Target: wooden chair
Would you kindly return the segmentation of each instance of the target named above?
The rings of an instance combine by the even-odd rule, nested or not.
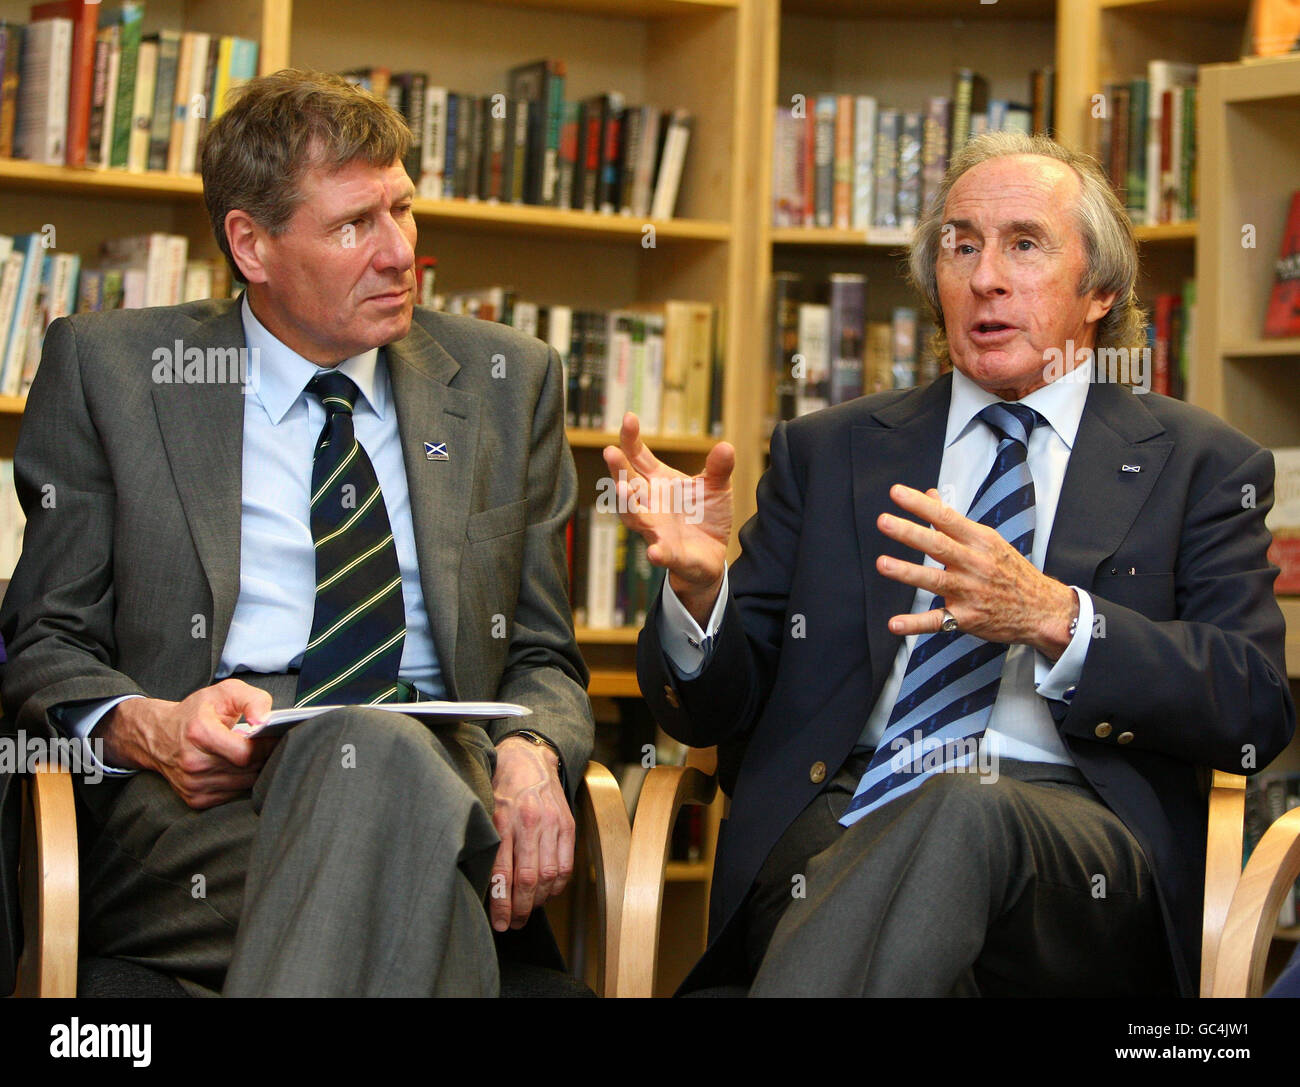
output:
[[[1209,796],[1205,896],[1200,996],[1260,996],[1269,943],[1282,900],[1300,873],[1300,808],[1287,813],[1268,830],[1242,872],[1242,839],[1246,778],[1215,770]],[[710,804],[716,793],[716,752],[711,749],[691,749],[683,767],[656,767],[646,776],[633,822],[614,995],[625,997],[653,995],[658,956],[665,869],[673,824],[683,804]]]
[[[73,996],[77,995],[79,908],[77,832],[72,780],[67,771],[39,768],[24,781],[22,842],[19,867],[25,939],[14,996]],[[610,995],[618,969],[621,914],[630,832],[626,811],[617,782],[604,766],[589,762],[578,790],[578,861],[584,845],[594,870],[597,917],[597,995]]]

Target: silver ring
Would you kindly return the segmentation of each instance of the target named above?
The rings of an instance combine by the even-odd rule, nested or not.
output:
[[[948,609],[944,609],[941,630],[949,633],[958,631],[958,622]]]

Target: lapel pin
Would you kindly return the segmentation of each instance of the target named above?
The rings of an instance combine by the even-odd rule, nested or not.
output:
[[[1137,473],[1142,470],[1140,465],[1134,464],[1122,464],[1121,468],[1122,472]]]
[[[424,450],[427,461],[448,461],[447,442],[430,442],[426,441],[424,444]]]

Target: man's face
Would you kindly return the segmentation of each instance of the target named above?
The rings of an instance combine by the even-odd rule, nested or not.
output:
[[[967,171],[950,190],[944,213],[945,230],[936,265],[938,288],[953,365],[985,389],[1007,400],[1018,399],[1047,384],[1048,349],[1093,347],[1096,322],[1107,312],[1115,296],[1094,291],[1081,295],[1077,292],[1085,271],[1085,255],[1074,212],[1081,184],[1069,166],[1046,157],[1023,155],[991,159]],[[1067,371],[1076,363],[1071,350],[1063,361]]]
[[[301,181],[302,200],[284,231],[275,238],[257,228],[260,269],[250,280],[250,301],[257,318],[279,339],[302,356],[321,365],[333,365],[355,355],[402,338],[409,332],[414,302],[414,254],[416,227],[412,213],[413,185],[400,163],[384,168],[356,160],[336,171],[310,168]]]

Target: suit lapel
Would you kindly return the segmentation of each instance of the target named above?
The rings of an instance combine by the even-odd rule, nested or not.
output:
[[[918,563],[923,561],[923,555],[881,534],[875,523],[879,515],[884,512],[902,513],[887,493],[896,482],[921,490],[936,486],[941,464],[952,378],[946,375],[929,386],[877,410],[866,424],[852,428],[852,460],[854,511],[866,601],[867,628],[874,692],[878,692],[897,650],[899,638],[888,631],[887,622],[894,615],[910,611],[915,588],[883,577],[876,570],[876,557],[883,554]]]
[[[422,589],[449,700],[457,698],[456,665],[460,567],[474,483],[481,405],[477,396],[449,386],[460,366],[418,323],[413,323],[407,337],[390,345],[386,351],[406,469]],[[430,460],[425,451],[425,442],[445,445],[447,460]]]
[[[1141,402],[1141,397],[1116,384],[1092,383],[1060,494],[1043,572],[1065,583],[1091,587],[1098,565],[1117,550],[1152,491],[1175,444],[1169,439],[1155,440],[1164,430]]]
[[[165,451],[193,541],[214,602],[210,634],[211,670],[215,673],[229,628],[239,590],[242,483],[242,448],[244,397],[241,385],[224,380],[211,383],[154,383],[153,399]],[[216,316],[194,328],[168,348],[180,347],[186,355],[197,349],[199,358],[207,359],[209,350],[244,349],[245,342],[238,301]]]

